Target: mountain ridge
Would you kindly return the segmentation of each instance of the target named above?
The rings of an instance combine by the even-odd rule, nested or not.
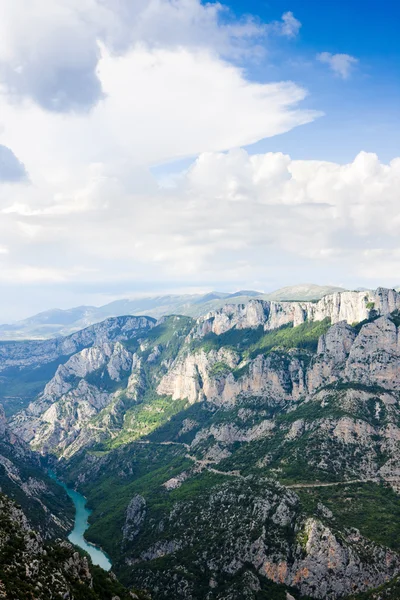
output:
[[[380,287],[374,291],[335,293],[318,301],[281,302],[254,298],[245,303],[231,303],[197,318],[175,315],[139,323],[134,316],[110,319],[95,327],[85,348],[78,345],[55,370],[40,393],[10,419],[13,434],[52,461],[59,476],[86,496],[92,512],[87,538],[106,549],[123,584],[150,590],[155,600],[174,598],[185,600],[247,600],[300,598],[333,599],[353,597],[383,585],[395,590],[400,569],[400,368],[400,293]],[[4,343],[0,366],[7,360],[7,348],[19,349],[19,375],[32,366],[29,345]]]
[[[255,297],[267,300],[318,300],[324,295],[343,289],[332,286],[319,286],[311,284],[304,284],[299,286],[292,286],[267,294],[251,290],[241,290],[234,293],[213,291],[204,295],[200,294],[190,295],[172,295],[144,297],[131,300],[125,299],[114,301],[101,307],[83,306],[70,309],[54,309],[46,311],[10,325],[0,325],[0,340],[41,339],[67,335],[110,317],[123,316],[130,314],[140,316],[151,316],[157,318],[170,314],[182,314],[195,317],[220,307],[230,298],[232,302],[239,303],[246,302]]]

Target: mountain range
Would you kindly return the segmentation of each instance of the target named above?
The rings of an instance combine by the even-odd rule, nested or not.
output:
[[[61,488],[56,489],[46,473],[48,464],[65,482],[85,495],[92,510],[87,538],[104,549],[110,557],[122,589],[142,589],[154,599],[200,600],[329,599],[394,599],[400,596],[400,293],[380,287],[373,291],[337,291],[317,299],[272,300],[248,295],[244,303],[231,298],[221,306],[195,317],[188,315],[112,317],[74,333],[56,339],[0,342],[0,399],[6,411],[0,414],[0,486],[8,497],[18,502],[40,536],[63,537],[71,521],[71,508]],[[7,510],[16,511],[4,499]]]
[[[117,300],[100,307],[88,306],[81,306],[65,310],[59,309],[48,310],[12,324],[0,325],[0,340],[31,339],[43,339],[60,336],[64,336],[111,317],[130,315],[143,315],[158,318],[165,315],[178,314],[190,316],[196,318],[212,310],[216,310],[227,303],[245,303],[255,297],[266,300],[317,300],[326,295],[334,292],[343,291],[343,288],[332,286],[322,286],[310,284],[304,284],[284,288],[267,294],[251,290],[241,290],[233,293],[217,292],[211,292],[206,294],[150,296],[133,299],[127,299]]]

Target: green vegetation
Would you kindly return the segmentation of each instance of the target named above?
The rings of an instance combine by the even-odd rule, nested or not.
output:
[[[221,376],[225,376],[231,372],[233,370],[226,363],[222,362],[216,362],[211,368],[209,372],[210,376],[215,377]]]
[[[399,328],[400,326],[400,312],[398,309],[391,314],[390,319],[393,321],[397,328]]]
[[[314,353],[317,349],[319,337],[327,332],[330,326],[330,320],[327,318],[322,321],[310,322],[306,322],[295,327],[291,324],[282,326],[281,328],[265,332],[262,327],[255,329],[238,329],[234,328],[220,335],[210,333],[200,340],[194,340],[191,344],[191,350],[194,351],[201,349],[207,352],[225,347],[238,351],[241,355],[243,359],[253,359],[259,354],[267,354],[273,351],[279,350],[300,349]],[[239,368],[236,373],[238,376]]]
[[[114,437],[104,444],[103,449],[110,449],[117,448],[120,444],[125,444],[146,436],[169,421],[171,417],[179,413],[187,407],[187,400],[172,400],[169,396],[158,397],[156,396],[150,399],[148,397],[145,402],[134,406],[127,411],[124,416],[124,422],[122,430]]]
[[[16,471],[21,479],[10,477],[8,471],[4,465],[0,464],[0,487],[1,491],[16,502],[29,516],[30,522],[35,529],[53,537],[64,535],[63,528],[51,518],[51,514],[56,516],[60,524],[73,522],[74,511],[73,504],[63,489],[59,486],[45,473],[36,456],[20,446],[0,439],[0,453],[12,466],[12,472]],[[31,481],[36,482],[38,489],[35,494],[26,493],[20,483],[24,481],[27,485]]]
[[[357,484],[343,485],[326,488],[307,488],[295,490],[301,500],[303,508],[307,514],[313,515],[318,514],[318,503],[321,503],[333,512],[332,525],[341,528],[356,528],[366,537],[378,544],[386,546],[398,552],[400,551],[400,497],[388,486],[368,482]]]
[[[198,430],[203,426],[208,424],[213,414],[217,410],[215,406],[204,403],[196,403],[189,406],[180,412],[173,416],[165,423],[153,431],[147,438],[149,441],[156,442],[175,441],[188,444],[192,442]],[[194,427],[182,434],[181,432],[184,426],[184,422],[189,421],[193,423]]]
[[[400,577],[396,577],[388,583],[370,591],[346,597],[346,600],[399,600],[400,596]]]
[[[115,397],[112,403],[92,419],[92,425],[105,429],[103,423],[107,422],[108,439],[96,447],[97,452],[109,451],[150,434],[155,430],[169,422],[172,417],[186,408],[187,403],[184,399],[175,401],[168,397],[159,395],[156,390],[160,379],[167,369],[166,365],[175,359],[186,337],[193,325],[193,321],[190,317],[178,316],[168,316],[160,324],[148,331],[140,341],[136,337],[122,343],[131,352],[135,352],[140,359],[140,368],[137,372],[137,382],[135,394],[128,394],[125,389],[128,381],[128,372],[124,380],[116,382],[111,380],[106,369],[95,371],[86,377],[87,381],[102,390],[111,393],[120,391]]]
[[[69,356],[63,356],[58,359],[40,366],[21,368],[15,367],[11,367],[1,371],[0,378],[0,402],[3,406],[7,416],[10,416],[26,407],[44,388],[47,383],[54,375],[59,365],[65,363],[69,358]]]
[[[10,600],[19,600],[39,597],[43,600],[71,597],[75,600],[111,600],[117,597],[121,600],[130,600],[131,596],[128,590],[113,577],[98,567],[92,565],[88,556],[90,573],[85,573],[85,565],[81,562],[77,562],[76,549],[67,544],[53,543],[44,544],[35,531],[27,529],[27,525],[17,507],[4,495],[0,493],[0,540],[0,568],[1,596]],[[149,600],[147,595],[137,592],[138,600]]]

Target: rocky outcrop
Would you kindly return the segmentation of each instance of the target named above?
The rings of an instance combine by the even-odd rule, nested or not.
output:
[[[303,594],[318,598],[335,599],[352,593],[356,590],[359,592],[383,584],[399,573],[400,565],[398,554],[388,549],[371,543],[356,530],[348,530],[342,540],[335,536],[331,529],[315,518],[310,518],[304,523],[303,532],[305,543],[302,557],[297,556],[292,565],[285,567],[284,563],[262,565],[270,578],[280,583],[284,582],[299,588]]]
[[[66,533],[72,525],[73,519],[73,510],[72,505],[63,489],[55,485],[42,469],[37,456],[33,454],[28,446],[9,429],[1,404],[0,407],[0,490],[13,496],[23,506],[32,513],[35,526],[45,538],[49,538]]]
[[[159,394],[171,395],[175,399],[187,398],[191,403],[207,400],[219,405],[225,406],[234,404],[239,395],[251,395],[270,396],[272,403],[280,403],[289,399],[298,398],[306,392],[305,383],[306,368],[302,360],[293,353],[289,353],[284,356],[278,353],[272,353],[268,356],[260,355],[246,365],[240,373],[238,354],[222,348],[221,350],[207,353],[203,351],[179,357],[168,373],[161,381],[157,389]]]
[[[161,587],[175,598],[185,599],[193,595],[197,580],[185,556],[196,548],[196,569],[209,574],[209,589],[206,598],[242,598],[243,594],[236,587],[226,596],[227,582],[240,581],[240,574],[246,568],[251,586],[245,588],[246,598],[254,599],[262,588],[264,576],[277,583],[295,587],[304,595],[316,598],[334,600],[357,591],[361,592],[386,582],[400,572],[400,556],[395,552],[371,542],[354,529],[346,530],[339,535],[335,533],[329,522],[333,514],[324,507],[319,518],[304,518],[299,512],[299,500],[296,494],[267,480],[256,482],[252,477],[242,481],[231,481],[217,486],[209,493],[203,492],[196,503],[185,501],[175,504],[163,529],[163,540],[144,550],[140,545],[135,554],[135,544],[131,546],[132,555],[127,561],[133,568],[134,577],[148,588],[157,590]],[[152,561],[161,556],[174,558],[174,571],[154,569]],[[159,523],[155,522],[152,527],[157,530]],[[202,531],[207,531],[206,540],[203,536]]]
[[[135,495],[130,502],[126,511],[125,523],[122,529],[123,535],[123,542],[132,541],[136,535],[137,536],[146,517],[146,500],[140,495]]]
[[[126,340],[144,333],[155,326],[155,320],[148,317],[128,317],[111,318],[63,338],[59,338],[42,341],[29,341],[0,343],[0,372],[11,367],[23,368],[36,365],[41,365],[57,360],[61,357],[68,357],[85,348],[105,343]]]
[[[292,323],[296,326],[308,321],[321,321],[328,317],[333,325],[343,320],[350,324],[357,323],[369,318],[372,312],[377,315],[387,315],[396,310],[400,310],[400,294],[394,290],[379,287],[376,291],[356,292],[341,292],[326,296],[317,302],[281,302],[253,300],[244,305],[227,305],[198,319],[195,335],[201,337],[211,332],[219,335],[233,328],[241,329],[262,327],[267,331]]]
[[[242,364],[238,354],[225,348],[218,351],[201,351],[180,355],[158,386],[158,393],[170,395],[175,399],[187,398],[191,403],[206,400],[225,406],[234,404],[238,397],[254,395],[268,397],[276,403],[305,398],[320,388],[336,381],[357,383],[391,389],[400,389],[400,339],[396,325],[390,318],[383,316],[363,326],[359,332],[345,322],[340,322],[332,326],[319,340],[317,354],[309,359],[295,351],[272,352],[266,356],[262,354]]]
[[[197,433],[191,445],[191,448],[195,449],[201,442],[211,437],[216,441],[229,445],[238,442],[248,442],[267,437],[275,427],[273,420],[264,420],[254,426],[247,428],[240,427],[233,423],[214,425],[208,428],[203,429]]]
[[[11,425],[15,433],[34,448],[44,453],[55,451],[69,455],[72,450],[74,452],[98,439],[97,431],[106,430],[110,416],[117,409],[120,392],[118,386],[124,379],[127,386],[127,393],[131,394],[138,361],[120,342],[106,342],[84,349],[74,355],[63,365],[59,366],[54,376],[45,387],[43,393],[29,407],[14,418]],[[101,426],[89,423],[106,407],[111,407]]]
[[[396,325],[386,317],[382,317],[364,326],[352,345],[346,365],[345,374],[346,379],[359,381],[368,385],[375,385],[391,389],[400,389],[400,337]]]
[[[69,599],[86,596],[96,600],[100,600],[104,597],[101,590],[103,586],[96,585],[87,558],[80,555],[70,543],[60,541],[45,546],[41,535],[32,529],[31,525],[24,512],[5,496],[0,493],[0,598],[30,598],[34,600],[47,600],[51,598],[60,598]],[[129,592],[118,583],[113,575],[109,574],[104,582],[110,595],[115,599],[126,600],[130,598]]]

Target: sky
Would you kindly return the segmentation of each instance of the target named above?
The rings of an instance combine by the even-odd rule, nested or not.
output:
[[[398,34],[400,4],[392,0],[233,0],[218,3],[189,0],[2,0],[0,7],[0,322],[12,321],[49,308],[104,303],[122,297],[151,294],[247,289],[267,291],[304,282],[359,287],[393,286],[400,283],[400,41]]]

